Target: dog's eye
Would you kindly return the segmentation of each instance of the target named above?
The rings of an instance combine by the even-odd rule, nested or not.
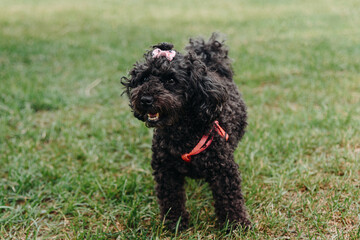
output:
[[[167,82],[167,84],[171,85],[175,84],[175,80],[171,78],[171,80],[170,78]]]

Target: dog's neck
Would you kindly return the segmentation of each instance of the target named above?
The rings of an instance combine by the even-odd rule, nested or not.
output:
[[[186,139],[189,141],[197,140],[203,136],[205,134],[209,132],[213,125],[213,123],[206,123],[193,118],[187,117],[180,120],[176,123],[170,126],[168,126],[161,128],[156,129],[156,131],[160,134],[166,135],[174,137],[174,139]]]

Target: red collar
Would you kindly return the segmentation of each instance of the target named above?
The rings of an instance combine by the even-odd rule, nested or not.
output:
[[[229,135],[225,132],[223,128],[221,128],[218,121],[214,121],[214,124],[212,128],[209,132],[209,133],[204,135],[198,143],[190,153],[186,153],[181,156],[182,159],[186,162],[190,162],[191,160],[191,156],[196,155],[200,153],[206,149],[208,147],[209,147],[213,140],[214,136],[213,134],[210,140],[209,138],[210,134],[215,128],[215,130],[216,132],[227,141],[229,137]]]

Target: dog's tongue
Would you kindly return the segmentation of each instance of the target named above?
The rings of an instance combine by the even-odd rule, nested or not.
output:
[[[155,118],[157,117],[157,113],[153,114],[149,113],[148,115],[150,116],[148,117]]]

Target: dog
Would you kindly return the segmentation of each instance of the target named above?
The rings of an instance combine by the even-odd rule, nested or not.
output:
[[[237,165],[234,160],[234,152],[245,131],[247,124],[247,115],[246,106],[233,80],[233,72],[228,54],[228,47],[219,38],[219,34],[214,33],[206,43],[202,38],[190,39],[184,54],[173,49],[173,44],[167,43],[158,44],[144,54],[144,61],[136,62],[127,76],[122,77],[121,82],[124,86],[124,91],[129,98],[130,106],[135,117],[154,129],[152,144],[152,158],[151,165],[156,183],[156,193],[160,209],[161,217],[170,229],[187,229],[189,221],[189,214],[185,207],[186,198],[184,186],[186,177],[205,180],[210,186],[215,201],[214,206],[218,221],[221,227],[228,223],[248,229],[251,225],[241,189],[241,180]]]

